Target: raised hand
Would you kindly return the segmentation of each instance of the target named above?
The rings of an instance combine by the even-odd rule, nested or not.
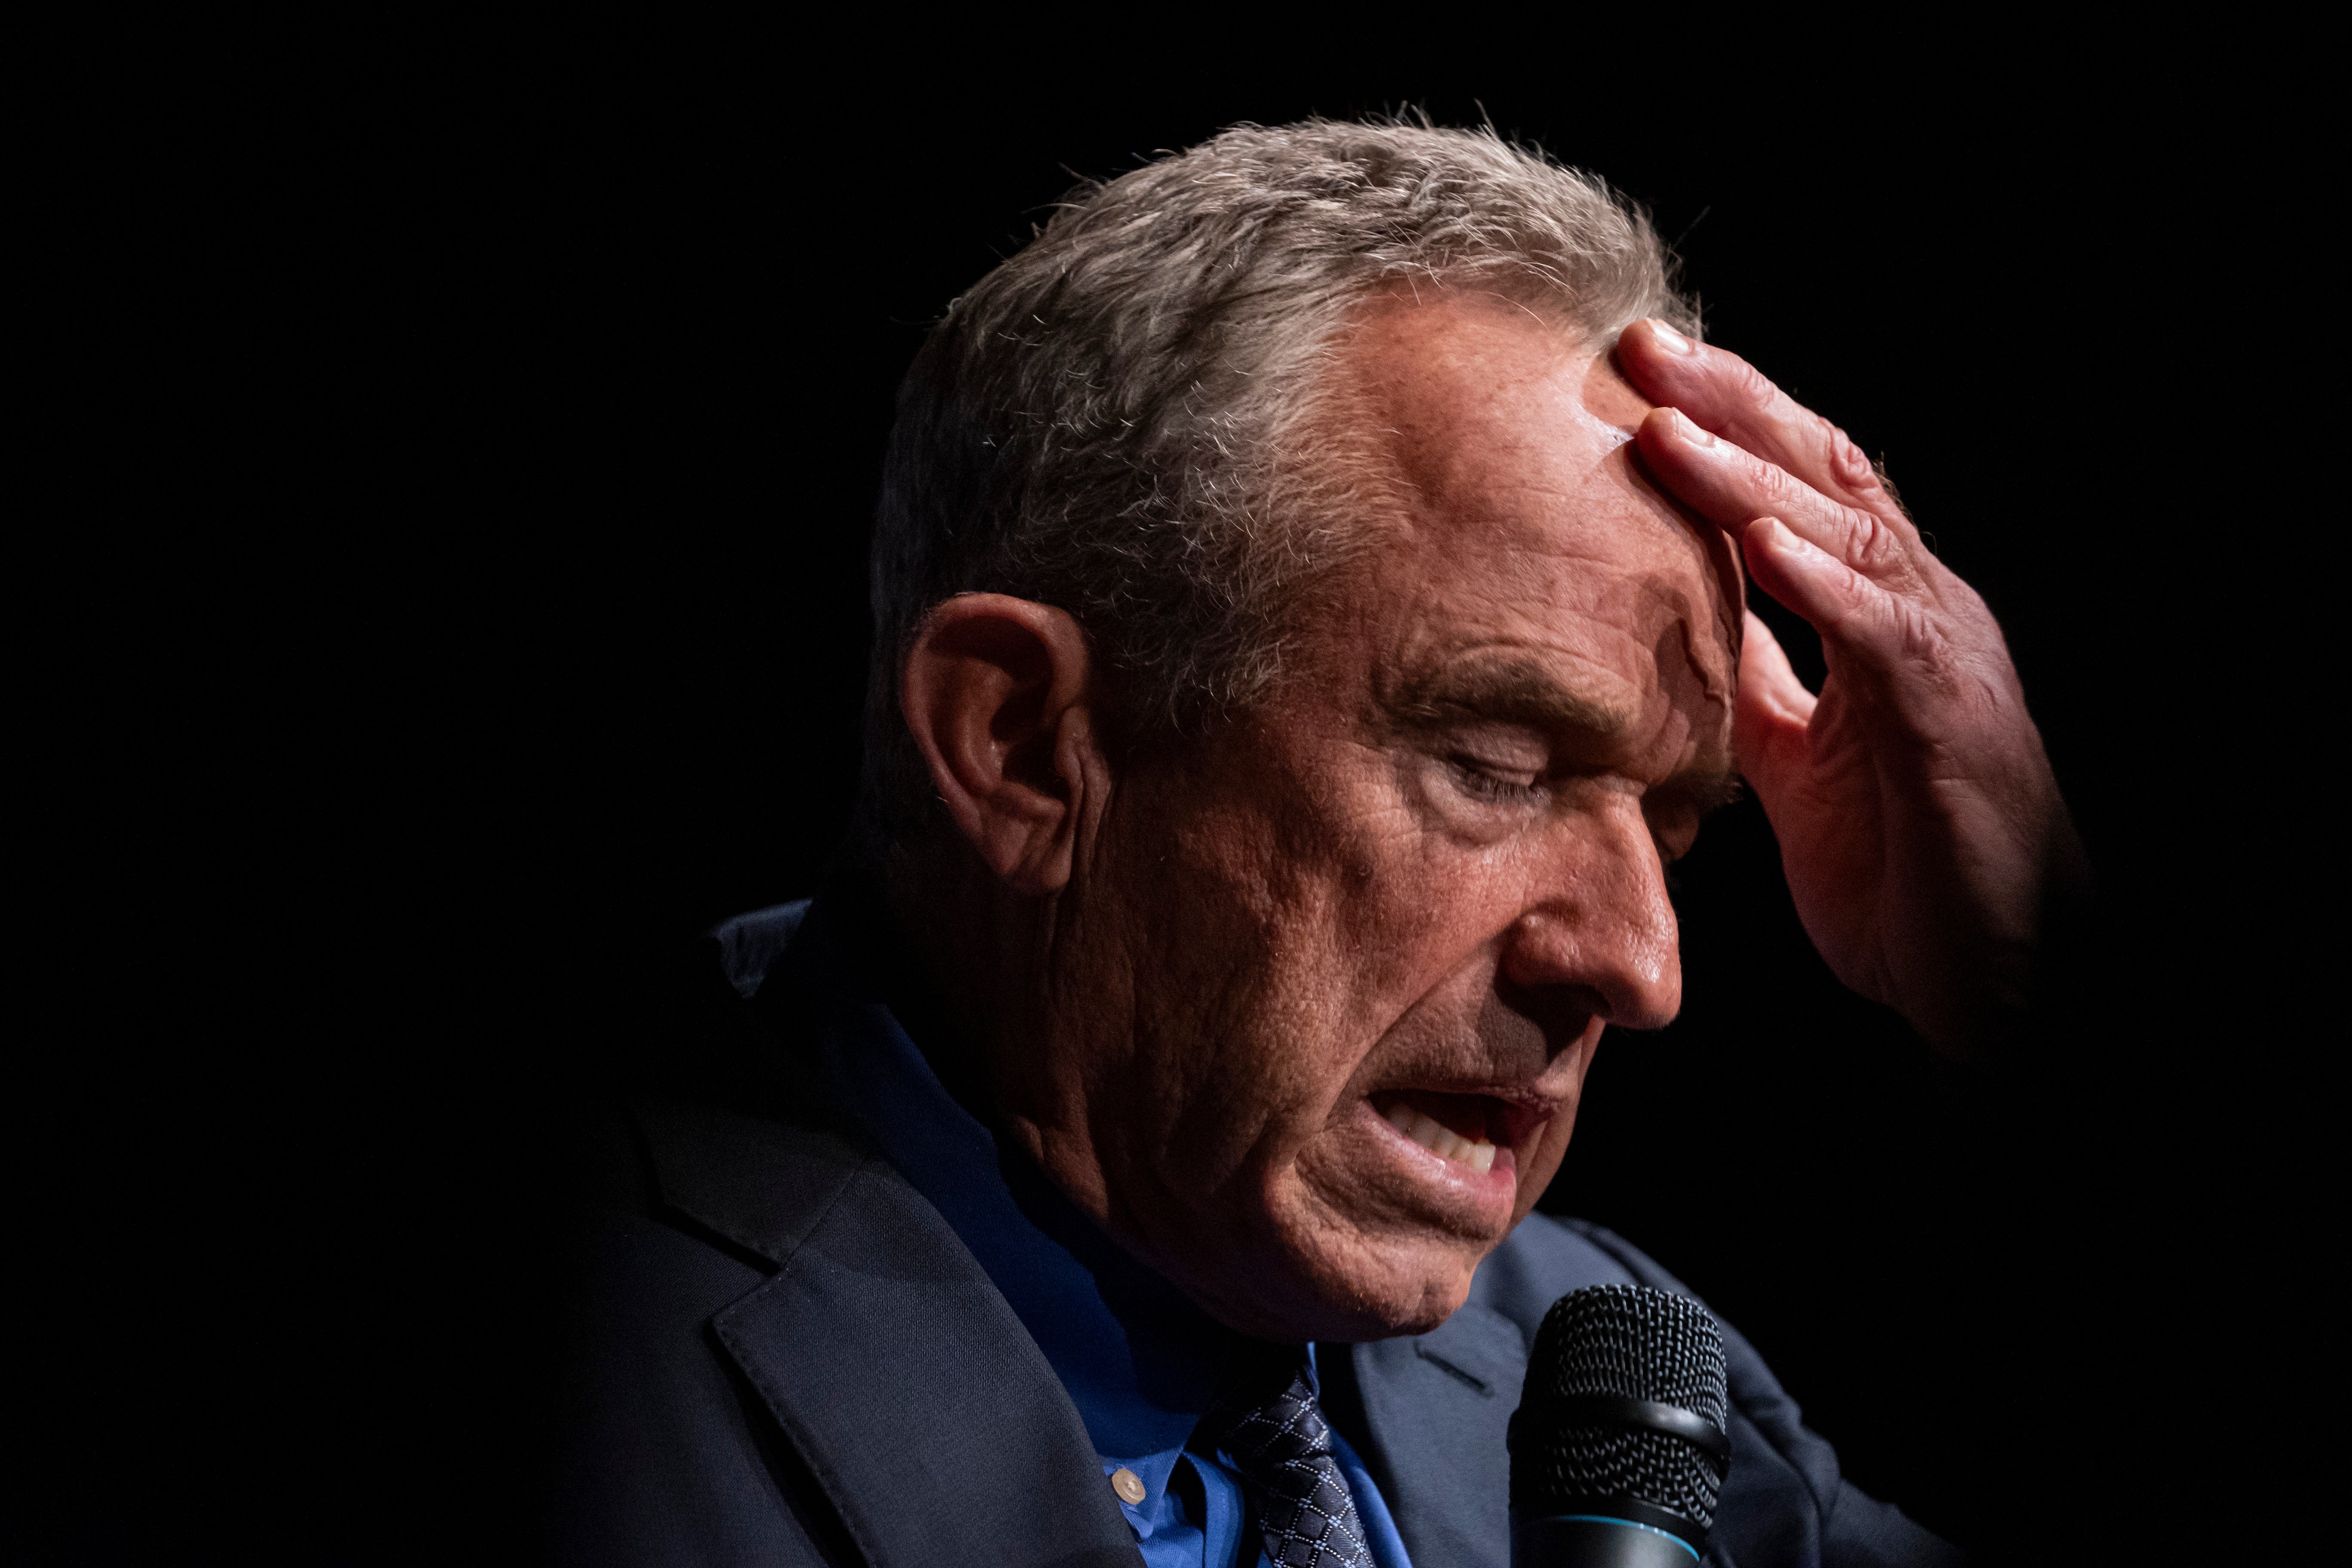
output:
[[[1645,321],[1622,334],[1617,358],[1627,377],[1658,405],[1638,433],[1639,448],[1659,483],[1736,540],[1758,584],[1821,633],[1828,671],[1820,695],[1806,691],[1764,624],[1748,616],[1734,735],[1741,765],[1777,831],[1795,905],[1812,941],[1843,984],[1899,1011],[1930,1040],[1956,1055],[1974,1056],[2001,1037],[2031,1005],[2039,942],[2053,903],[2087,883],[2085,863],[1998,626],[1979,596],[1936,559],[1869,461],[1841,430],[1795,403],[1740,359]]]

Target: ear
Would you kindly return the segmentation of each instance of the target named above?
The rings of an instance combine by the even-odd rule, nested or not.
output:
[[[1076,835],[1088,787],[1102,791],[1108,777],[1093,741],[1088,705],[1089,657],[1084,632],[1066,611],[1001,595],[966,593],[933,607],[919,631],[900,671],[901,711],[954,823],[996,876],[1019,892],[1039,897],[1059,891],[1071,877]]]

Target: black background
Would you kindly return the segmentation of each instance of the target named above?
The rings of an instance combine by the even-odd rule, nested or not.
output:
[[[1675,242],[1713,340],[1743,353],[1884,459],[1941,553],[1999,612],[2105,886],[2108,952],[2064,1067],[1945,1093],[1900,1022],[1841,993],[1803,942],[1752,803],[1715,822],[1683,870],[1685,1017],[1602,1050],[1570,1160],[1546,1205],[1620,1228],[1753,1339],[1864,1488],[1999,1552],[2078,1537],[2186,1554],[2181,1498],[2294,1493],[2293,1441],[2240,1442],[2244,1401],[2311,1386],[2320,1034],[2294,1016],[2305,913],[2273,868],[2306,856],[2326,769],[2303,742],[2301,633],[2330,564],[2271,445],[2299,216],[2284,102],[2235,95],[2227,39],[1963,29],[1910,41],[1462,17],[1342,47],[1191,26],[1180,40],[1014,36],[904,22],[825,34],[593,24],[116,35],[93,41],[32,159],[58,269],[33,313],[58,368],[32,422],[58,462],[27,560],[31,706],[62,738],[45,752],[30,1063],[16,1142],[40,1279],[17,1304],[49,1436],[14,1529],[45,1552],[347,1562],[477,1552],[527,1515],[549,1394],[535,1373],[552,1317],[535,1240],[563,1192],[564,1118],[661,1040],[643,975],[716,918],[806,892],[837,840],[856,773],[866,525],[895,381],[942,304],[1018,245],[1065,190],[1230,124],[1421,107],[1443,123],[1492,122],[1612,180]],[[1766,607],[1807,670],[1802,628]]]

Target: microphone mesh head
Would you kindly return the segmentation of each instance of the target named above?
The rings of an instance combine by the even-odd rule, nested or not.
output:
[[[1671,1510],[1710,1530],[1724,1474],[1718,1461],[1685,1439],[1639,1426],[1563,1424],[1556,1402],[1579,1395],[1610,1395],[1679,1405],[1727,1432],[1727,1358],[1720,1328],[1710,1313],[1694,1300],[1640,1286],[1590,1287],[1564,1296],[1546,1313],[1534,1343],[1520,1407],[1510,1425],[1511,1490],[1513,1506],[1538,1508],[1575,1499],[1622,1496]]]

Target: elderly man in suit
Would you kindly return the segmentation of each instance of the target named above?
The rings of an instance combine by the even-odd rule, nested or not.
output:
[[[1595,183],[1480,132],[1323,122],[1236,130],[1086,193],[949,310],[904,384],[874,541],[875,661],[856,852],[820,898],[728,922],[706,979],[693,1083],[634,1108],[625,1184],[597,1226],[563,1550],[572,1562],[1499,1566],[1508,1558],[1505,1437],[1538,1319],[1561,1292],[1608,1280],[1681,1289],[1619,1237],[1530,1214],[1569,1142],[1584,1075],[1607,1025],[1657,1028],[1679,1005],[1678,936],[1663,875],[1742,775],[1769,811],[1805,925],[1837,973],[1958,1056],[1982,1048],[2022,1005],[2039,910],[2077,851],[1997,628],[1978,597],[1938,563],[1860,451],[1737,359],[1702,344],[1645,224]],[[1752,1351],[1729,1331],[1733,1458],[1708,1521],[1724,1563],[1940,1563],[1951,1549],[1850,1485]],[[1742,570],[1822,633],[1829,680],[1811,693],[1743,603]]]

